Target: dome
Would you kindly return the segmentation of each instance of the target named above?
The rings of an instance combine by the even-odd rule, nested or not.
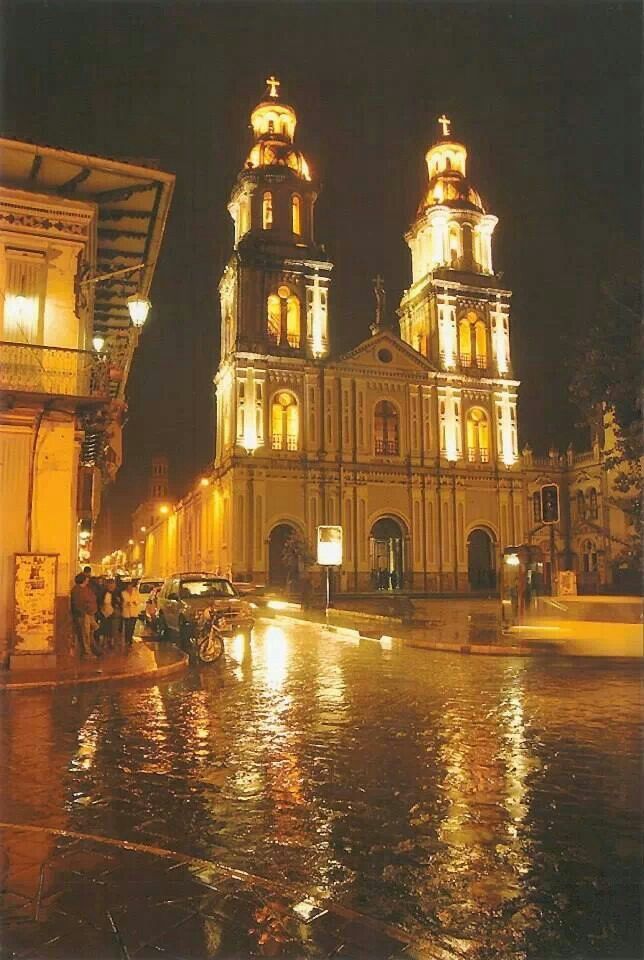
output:
[[[424,200],[421,204],[421,210],[429,206],[441,205],[463,209],[485,212],[480,196],[467,179],[467,150],[465,145],[452,138],[449,131],[451,121],[443,115],[438,121],[441,125],[443,135],[431,146],[426,155],[426,161],[429,177],[429,184]]]
[[[278,92],[280,81],[272,75],[267,81],[267,94],[251,113],[251,125],[255,140],[246,162],[246,169],[253,169],[263,167],[287,167],[306,180],[311,179],[308,165],[302,153],[293,146],[297,119],[296,114],[292,106],[282,101]]]

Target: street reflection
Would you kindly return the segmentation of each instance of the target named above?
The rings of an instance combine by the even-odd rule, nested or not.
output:
[[[634,941],[637,915],[640,681],[636,666],[541,659],[469,658],[380,645],[283,620],[258,623],[252,641],[231,637],[222,662],[193,670],[184,678],[149,687],[111,688],[7,698],[3,707],[1,770],[3,821],[57,826],[72,831],[155,845],[297,885],[308,896],[327,896],[425,938],[450,937],[472,959],[562,955],[601,955],[601,943],[621,943],[624,957]],[[14,850],[5,850],[1,866],[13,885],[24,866]],[[33,841],[36,872],[51,854],[51,842],[42,837]],[[202,933],[212,953],[219,948],[221,929],[216,925]],[[258,930],[274,920],[260,910],[256,918]]]

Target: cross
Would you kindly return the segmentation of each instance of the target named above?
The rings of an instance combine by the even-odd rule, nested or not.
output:
[[[269,95],[274,98],[278,98],[279,95],[277,89],[280,85],[280,81],[272,75],[265,81],[270,88]]]
[[[442,126],[442,134],[445,138],[450,135],[450,126],[451,122],[444,114],[438,119],[438,123]]]

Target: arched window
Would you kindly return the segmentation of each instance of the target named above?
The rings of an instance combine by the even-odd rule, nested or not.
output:
[[[262,210],[263,224],[263,229],[266,230],[271,229],[273,224],[273,211],[272,194],[269,192],[265,192],[263,196]]]
[[[394,405],[387,401],[379,401],[375,408],[375,453],[382,455],[398,455],[400,450],[399,435],[399,415]]]
[[[598,507],[597,492],[595,488],[591,488],[589,492],[589,518],[595,520],[598,518]]]
[[[292,200],[292,233],[299,235],[301,232],[301,198],[297,195],[293,195]]]
[[[486,413],[481,408],[473,408],[469,410],[467,417],[467,434],[468,460],[471,462],[478,462],[485,463],[489,462],[490,457],[489,452],[489,427]]]
[[[294,294],[287,297],[287,341],[289,346],[297,348],[300,346],[300,306],[299,299]]]
[[[582,490],[578,490],[576,495],[577,507],[577,515],[579,520],[582,520],[586,518],[586,503],[584,493]]]
[[[471,342],[471,332],[469,318],[463,317],[459,322],[459,355],[461,366],[469,367],[472,359]]]
[[[476,354],[476,366],[484,369],[487,365],[487,347],[486,328],[484,322],[479,319],[474,326],[474,334]]]
[[[247,197],[243,197],[240,202],[240,236],[242,236],[249,230],[251,225],[250,214],[250,205]]]
[[[267,333],[269,338],[277,344],[280,340],[281,330],[281,304],[280,297],[275,294],[270,294],[267,300]]]
[[[451,167],[451,160],[450,156],[446,156],[445,161],[445,169],[450,171]]]
[[[293,451],[298,449],[299,437],[299,417],[297,401],[293,395],[287,392],[279,392],[274,398],[271,411],[271,445],[273,450],[286,450]]]
[[[589,573],[596,572],[598,568],[598,559],[595,547],[592,541],[588,540],[583,543],[582,564],[583,572]]]
[[[540,523],[542,520],[541,497],[540,492],[538,491],[533,493],[532,497],[533,515],[533,523]]]
[[[449,229],[450,264],[453,266],[457,266],[460,258],[460,230],[457,224],[450,224]]]
[[[462,229],[463,257],[464,265],[466,268],[472,266],[473,258],[473,250],[472,229],[470,224],[463,224]]]

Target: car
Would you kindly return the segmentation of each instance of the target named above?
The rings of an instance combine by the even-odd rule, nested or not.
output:
[[[632,596],[617,596],[567,595],[552,597],[539,597],[532,604],[519,623],[508,628],[504,635],[513,642],[528,645],[537,645],[568,656],[618,657],[641,658],[644,653],[642,625],[643,613],[643,602],[641,598]]]
[[[201,571],[176,573],[166,579],[157,597],[158,615],[158,630],[160,638],[176,640],[182,646],[186,646],[195,635],[202,612],[207,608],[214,606],[219,616],[223,618],[220,622],[220,630],[226,637],[241,634],[250,639],[254,623],[251,605],[242,598],[229,580],[216,574]]]
[[[138,590],[140,597],[139,615],[146,613],[147,605],[154,591],[160,589],[164,582],[163,578],[146,578],[139,579]]]

